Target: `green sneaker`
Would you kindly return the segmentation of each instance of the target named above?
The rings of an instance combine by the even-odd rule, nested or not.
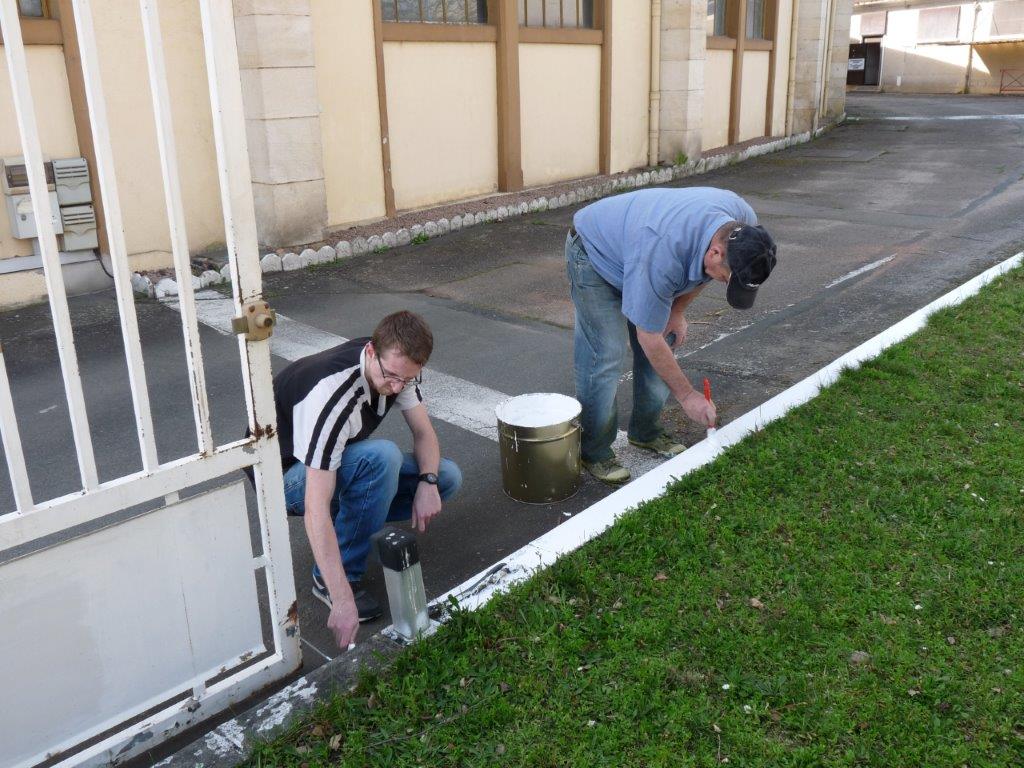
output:
[[[642,442],[629,439],[629,443],[634,446],[651,451],[665,458],[671,458],[683,452],[687,447],[683,444],[678,442],[663,432],[653,440]]]
[[[614,458],[604,461],[591,463],[591,462],[582,461],[583,466],[597,479],[607,484],[614,485],[620,485],[627,482],[632,478],[629,470],[624,467]]]

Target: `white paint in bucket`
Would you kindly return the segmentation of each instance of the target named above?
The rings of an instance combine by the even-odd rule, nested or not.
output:
[[[510,426],[533,428],[552,426],[577,418],[581,412],[581,404],[574,398],[555,393],[534,393],[513,397],[500,403],[495,409],[497,420]]]

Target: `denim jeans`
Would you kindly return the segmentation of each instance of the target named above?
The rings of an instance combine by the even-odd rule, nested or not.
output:
[[[616,437],[618,425],[616,394],[628,340],[633,352],[633,407],[628,429],[629,438],[639,442],[651,441],[661,434],[660,415],[669,393],[668,387],[650,364],[638,341],[635,326],[622,315],[622,294],[593,269],[579,236],[570,234],[566,239],[565,251],[571,295],[575,308],[574,359],[576,394],[582,406],[581,423],[582,434],[581,455],[585,462],[607,461],[614,456],[611,446]]]
[[[410,519],[413,499],[418,485],[419,468],[413,453],[403,454],[393,442],[386,440],[364,440],[346,446],[342,456],[342,463],[336,473],[336,486],[331,508],[337,539],[347,579],[353,583],[359,582],[365,573],[371,536],[384,527],[385,523]],[[304,515],[305,481],[306,466],[297,462],[286,471],[284,477],[286,508],[290,515]],[[459,467],[449,459],[442,459],[438,473],[438,487],[441,499],[446,500],[456,493],[461,486],[462,476]]]

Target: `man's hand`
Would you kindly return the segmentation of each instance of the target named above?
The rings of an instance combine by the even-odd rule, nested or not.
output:
[[[688,417],[703,428],[713,427],[717,420],[717,412],[714,403],[705,399],[703,395],[695,390],[691,390],[681,402],[681,406]]]
[[[672,349],[676,349],[686,341],[688,329],[688,322],[682,312],[677,314],[673,312],[670,316],[663,335],[665,336]]]
[[[354,643],[359,625],[358,611],[350,586],[345,589],[346,594],[338,598],[332,597],[332,607],[327,624],[328,628],[333,634],[339,649],[343,652],[347,651],[350,645]]]
[[[417,488],[412,505],[411,525],[421,533],[425,531],[431,520],[440,512],[442,505],[437,486],[426,482],[420,482]]]

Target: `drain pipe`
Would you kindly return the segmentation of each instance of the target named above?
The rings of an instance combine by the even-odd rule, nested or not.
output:
[[[789,43],[789,61],[787,91],[787,106],[785,130],[785,135],[789,137],[792,133],[792,127],[795,104],[795,74],[798,43],[797,39],[798,27],[798,8],[799,0],[791,0],[791,25]]]
[[[653,167],[658,165],[660,152],[660,84],[661,0],[651,0],[650,76],[649,123],[649,166]]]
[[[964,91],[965,95],[970,93],[970,84],[973,66],[973,61],[975,50],[976,35],[980,10],[980,2],[975,2],[973,9],[973,17],[971,39],[965,78]]]

